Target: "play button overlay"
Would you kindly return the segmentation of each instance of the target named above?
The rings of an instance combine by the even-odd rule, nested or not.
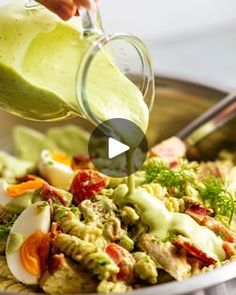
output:
[[[125,177],[137,172],[143,164],[146,159],[148,150],[148,145],[146,137],[141,128],[132,122],[128,120],[120,118],[107,120],[95,128],[90,137],[88,149],[89,151],[90,158],[95,168],[100,172],[111,177]]]
[[[115,139],[111,137],[108,140],[108,158],[111,159],[116,158],[114,157],[118,156],[127,151],[131,148],[130,147]]]

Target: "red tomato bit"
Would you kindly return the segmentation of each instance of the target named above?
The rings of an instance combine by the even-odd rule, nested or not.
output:
[[[87,169],[89,170],[80,170],[76,175],[73,180],[70,190],[73,195],[73,200],[76,205],[77,205],[86,199],[91,199],[102,189],[108,184],[108,178],[105,176],[101,174],[96,171]]]

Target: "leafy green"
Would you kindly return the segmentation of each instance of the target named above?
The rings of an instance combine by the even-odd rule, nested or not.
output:
[[[166,242],[170,241],[178,236],[178,233],[173,232],[169,232],[166,238],[162,240],[162,242]]]
[[[171,168],[161,161],[150,159],[144,167],[146,181],[149,183],[151,182],[155,182],[167,188],[169,193],[179,196],[183,195],[188,184],[199,191],[199,196],[205,204],[207,206],[213,209],[215,214],[215,218],[219,219],[222,223],[230,224],[232,219],[235,207],[235,201],[233,196],[227,189],[222,179],[211,176],[206,179],[202,181],[203,186],[199,187],[196,180],[197,178],[197,171],[198,167],[193,162],[189,162],[185,161],[177,168]]]
[[[228,221],[229,225],[230,224],[233,216],[235,205],[235,201],[233,197],[229,191],[227,189],[224,183],[221,179],[211,176],[210,177],[203,181],[204,187],[205,188],[200,189],[200,196],[203,201],[209,202],[210,207],[215,211],[216,217],[219,216],[223,216],[227,217]]]
[[[196,165],[192,163],[185,162],[178,168],[172,169],[162,162],[163,161],[150,160],[144,167],[145,174],[146,180],[148,183],[152,182],[156,182],[164,186],[168,189],[178,193],[182,193],[185,189],[188,183],[193,184],[195,181]]]
[[[16,215],[9,215],[9,216],[2,221],[1,220],[0,227],[0,240],[6,240],[10,231],[11,228],[17,217]]]

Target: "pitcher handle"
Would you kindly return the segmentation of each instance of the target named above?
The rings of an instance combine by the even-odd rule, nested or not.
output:
[[[27,9],[35,9],[39,7],[41,5],[39,3],[33,0],[26,0],[25,3],[24,7]]]
[[[87,8],[81,7],[79,9],[79,13],[83,30],[83,34],[87,36],[90,35],[94,34],[98,35],[102,35],[103,31],[103,29],[100,16],[97,5],[94,0],[91,0],[92,5],[92,9],[91,10],[85,9]],[[33,0],[26,0],[25,3],[25,8],[28,9],[36,9],[41,6],[41,4]]]
[[[104,31],[102,26],[100,14],[98,10],[97,4],[92,0],[93,2],[92,9],[89,10],[84,8],[85,7],[80,7],[79,12],[79,13],[81,20],[83,31],[84,35],[90,35],[94,34],[98,35],[102,35]]]

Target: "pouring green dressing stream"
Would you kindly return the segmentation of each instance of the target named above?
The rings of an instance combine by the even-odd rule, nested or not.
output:
[[[55,15],[42,7],[38,7],[31,9],[25,9],[23,1],[18,1],[10,5],[0,8],[0,108],[27,119],[43,121],[53,121],[76,115],[85,117],[96,125],[106,120],[116,118],[123,118],[129,120],[139,126],[145,134],[148,125],[149,117],[149,109],[144,100],[149,99],[149,106],[151,106],[154,94],[153,73],[149,55],[146,48],[140,40],[132,36],[126,35],[112,35],[98,34],[94,24],[88,23],[92,19],[87,18],[87,23],[78,17],[69,22],[64,22]],[[112,58],[117,54],[116,48],[120,46],[132,48],[131,59],[129,55],[120,67],[116,65],[117,61]],[[136,64],[132,71],[128,64],[129,59],[132,66]],[[132,191],[133,179],[128,180]],[[139,88],[131,81],[132,77],[136,81]],[[129,79],[121,70],[122,66]],[[121,53],[122,59],[124,55],[124,47]]]

